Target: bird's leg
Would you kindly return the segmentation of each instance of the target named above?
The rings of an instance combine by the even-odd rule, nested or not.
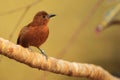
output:
[[[47,60],[48,58],[49,57],[45,54],[44,50],[43,50],[40,48],[38,48],[42,54],[46,57]]]

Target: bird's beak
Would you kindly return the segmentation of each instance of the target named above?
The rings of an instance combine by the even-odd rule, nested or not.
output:
[[[47,17],[51,18],[57,15],[53,14],[49,14],[49,16]]]

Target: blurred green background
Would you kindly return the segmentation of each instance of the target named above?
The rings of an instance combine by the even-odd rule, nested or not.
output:
[[[101,22],[104,18],[107,11],[116,5],[120,3],[120,1],[118,0],[41,0],[36,4],[32,6],[31,7],[26,13],[24,17],[21,18],[24,20],[19,20],[23,14],[26,8],[26,7],[23,6],[26,6],[36,1],[32,0],[3,0],[1,1],[0,2],[0,37],[2,37],[6,39],[9,39],[10,35],[14,28],[15,28],[14,34],[13,32],[12,34],[13,36],[11,40],[13,43],[17,43],[16,42],[20,29],[24,26],[31,22],[34,15],[39,11],[43,10],[48,12],[49,13],[55,13],[57,16],[51,19],[49,23],[50,34],[48,40],[41,46],[42,50],[43,48],[49,57],[50,56],[57,58],[58,57],[65,60],[83,63],[88,63],[102,66],[103,68],[107,70],[111,73],[120,74],[120,27],[111,27],[107,29],[98,35],[95,33],[95,29],[97,25],[101,23]],[[3,56],[1,57],[0,58],[0,80],[53,80],[87,80],[89,79],[75,77],[71,77],[52,73],[43,71],[29,67],[16,61]],[[115,18],[120,19],[120,15],[119,15]],[[21,21],[21,23],[20,23],[17,28],[16,25]],[[64,54],[63,52],[64,48],[66,50]],[[61,53],[61,57],[57,55]],[[12,12],[10,12],[12,10],[16,10]],[[24,7],[24,8],[21,9],[21,7]],[[118,25],[113,25],[116,26],[120,26]],[[33,51],[37,51],[36,49]],[[8,12],[10,13],[5,13]]]

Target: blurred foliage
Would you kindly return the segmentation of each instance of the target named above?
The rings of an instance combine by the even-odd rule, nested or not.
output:
[[[104,68],[110,72],[112,73],[116,73],[120,74],[120,36],[119,32],[120,28],[119,25],[114,25],[100,34],[98,35],[95,34],[95,29],[98,24],[103,20],[107,11],[111,8],[120,3],[120,1],[118,0],[101,0],[102,2],[99,7],[98,7],[96,12],[91,17],[85,26],[79,26],[90,12],[91,8],[95,5],[98,0],[46,0],[42,0],[37,3],[37,4],[32,6],[25,15],[19,26],[15,29],[14,34],[11,41],[15,43],[18,35],[21,28],[31,22],[34,15],[39,11],[44,10],[48,12],[49,13],[54,13],[58,16],[50,20],[49,24],[50,34],[48,40],[41,46],[49,56],[51,56],[56,57],[59,52],[61,51],[71,38],[71,37],[75,32],[78,27],[81,27],[79,34],[75,35],[77,36],[75,40],[72,45],[68,45],[70,46],[66,53],[60,58],[63,59],[70,61],[86,63],[90,63],[102,66]],[[88,80],[82,78],[65,76],[63,75],[54,74],[49,72],[44,73],[44,71],[39,70],[31,68],[25,65],[12,60],[5,57],[1,57],[0,68],[1,73],[0,74],[0,79],[3,80],[10,80],[8,79],[15,80],[46,80],[68,80],[66,79],[73,80]],[[21,16],[24,12],[25,8],[19,10],[12,13],[5,14],[4,12],[10,11],[30,4],[33,3],[33,0],[2,0],[4,1],[0,1],[0,23],[1,21],[0,28],[0,37],[2,37],[6,39],[9,39],[10,34],[18,22]],[[119,15],[115,18],[120,19],[120,15]],[[44,74],[48,74],[45,77]],[[37,51],[36,49],[33,51]]]

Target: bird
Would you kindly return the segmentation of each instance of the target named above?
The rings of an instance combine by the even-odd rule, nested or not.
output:
[[[43,51],[40,47],[47,39],[49,35],[49,32],[48,23],[50,19],[51,18],[57,15],[53,14],[49,14],[45,11],[39,11],[33,18],[33,20],[27,25],[22,28],[17,39],[17,44],[20,45],[25,48],[29,48],[29,46],[33,46],[39,49],[42,55],[43,54],[47,59],[47,55],[45,54],[44,49]]]

